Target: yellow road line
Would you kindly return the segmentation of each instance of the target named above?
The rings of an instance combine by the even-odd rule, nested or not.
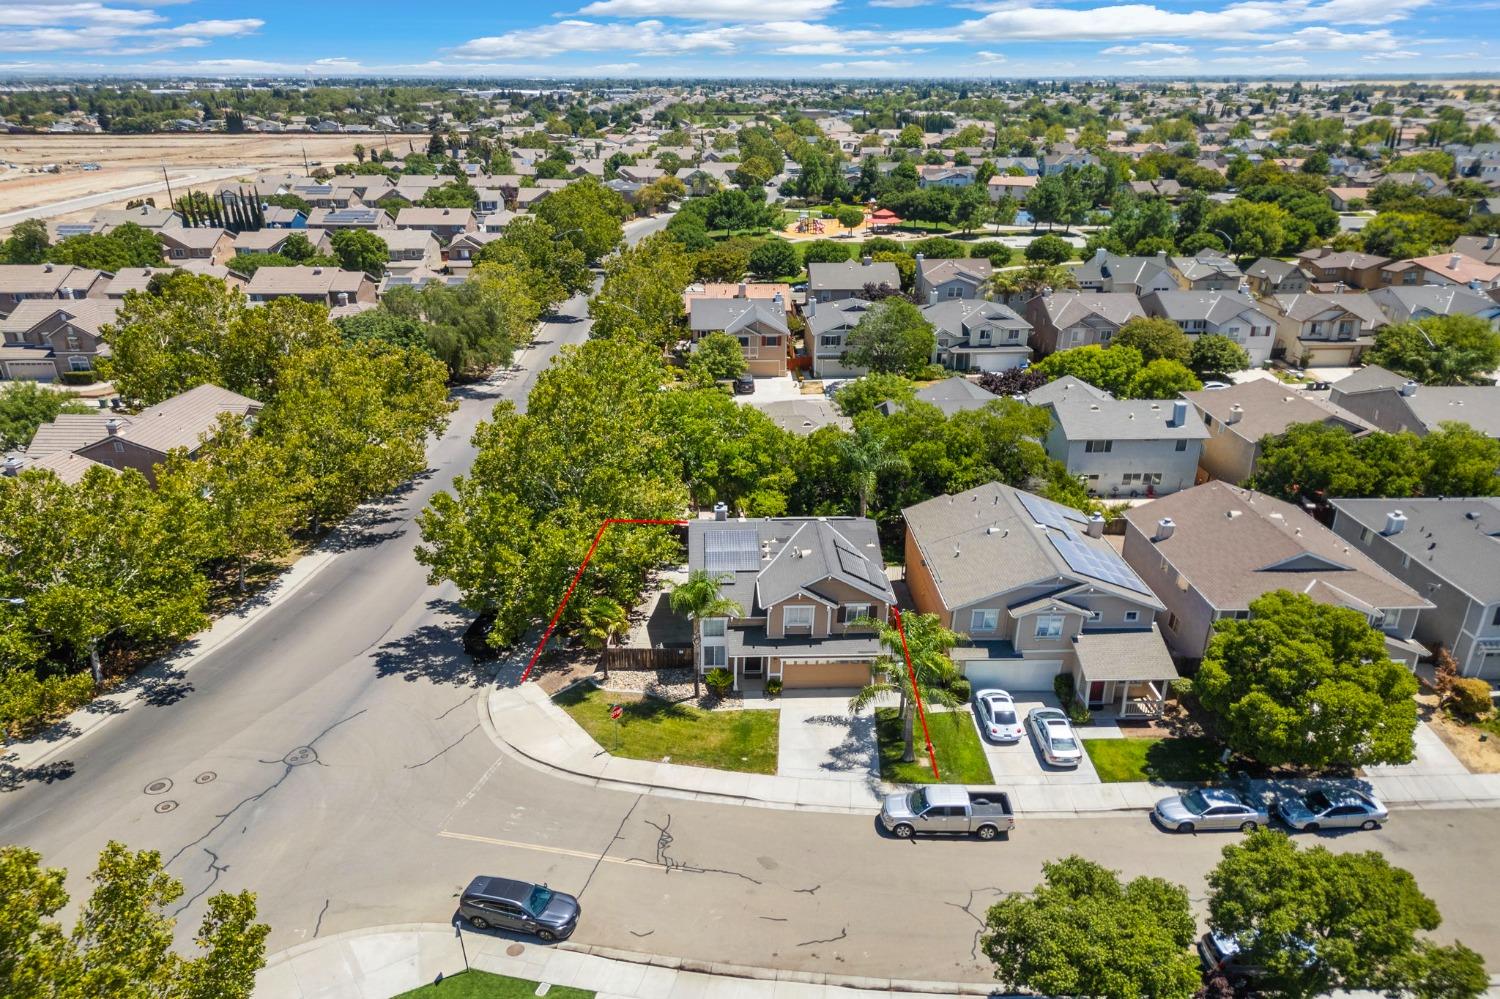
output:
[[[513,841],[471,834],[442,830],[437,835],[441,837],[504,847],[548,853],[591,861],[600,861],[598,854],[572,849]],[[606,862],[624,865],[653,868],[659,866],[643,860],[606,856],[601,859]]]

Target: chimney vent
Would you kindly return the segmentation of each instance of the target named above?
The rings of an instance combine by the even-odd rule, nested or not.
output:
[[[717,521],[727,521],[727,506],[723,501],[715,503],[713,508],[714,518]]]
[[[1384,529],[1382,533],[1387,536],[1391,536],[1399,533],[1405,528],[1408,519],[1401,510],[1392,510],[1387,515]]]
[[[1230,409],[1225,423],[1232,425],[1237,423],[1242,419],[1244,412],[1243,407],[1238,404],[1233,404]]]
[[[17,456],[13,455],[6,458],[3,468],[4,475],[12,477],[18,475],[24,463],[22,459]]]
[[[1413,380],[1408,380],[1400,387],[1400,395],[1404,397],[1410,397],[1415,395],[1418,389],[1418,383]]]
[[[1462,256],[1463,255],[1456,253],[1450,255],[1447,268],[1457,270],[1461,264]]]
[[[1100,513],[1094,512],[1089,515],[1087,526],[1087,533],[1090,538],[1101,538],[1103,534],[1105,525],[1105,519]]]
[[[105,428],[109,436],[116,436],[123,423],[118,418],[112,417],[105,422]]]
[[[872,265],[873,259],[871,255],[865,254],[861,260],[861,265],[864,267],[868,267]]]
[[[748,298],[748,287],[747,283],[742,281],[738,285],[737,297],[744,299],[744,298]]]
[[[1173,404],[1173,408],[1170,425],[1174,427],[1180,427],[1184,426],[1187,418],[1188,404],[1186,400],[1176,400]]]
[[[1159,541],[1163,541],[1172,537],[1175,531],[1175,522],[1170,518],[1163,518],[1157,522],[1157,530],[1154,540]]]

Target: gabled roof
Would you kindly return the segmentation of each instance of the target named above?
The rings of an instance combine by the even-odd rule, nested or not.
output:
[[[19,302],[9,316],[0,321],[0,333],[23,333],[28,332],[59,314],[66,316],[69,323],[79,329],[98,336],[101,327],[113,320],[121,304],[119,300],[105,299],[29,299]]]
[[[1375,429],[1367,421],[1343,408],[1325,400],[1305,394],[1271,379],[1252,379],[1218,390],[1189,391],[1181,394],[1201,412],[1210,415],[1223,425],[1222,429],[1250,441],[1259,441],[1262,436],[1281,434],[1295,423],[1337,423],[1357,434]],[[1235,414],[1230,411],[1239,406],[1239,418],[1231,423]]]
[[[789,334],[785,311],[774,302],[761,299],[696,298],[692,300],[689,321],[690,328],[695,332],[707,332],[720,331],[732,333],[759,323],[783,335]]]
[[[1221,325],[1246,312],[1252,312],[1270,324],[1275,320],[1248,295],[1229,291],[1174,290],[1153,292],[1142,297],[1142,303],[1148,311],[1180,323],[1191,321],[1202,321],[1216,325]]]
[[[0,294],[34,294],[55,295],[65,288],[78,292],[89,288],[105,272],[64,264],[0,264]]]
[[[1381,538],[1379,542],[1397,549],[1428,571],[1483,605],[1500,603],[1500,498],[1407,498],[1395,499],[1335,499],[1330,502],[1338,512]],[[1405,526],[1396,534],[1386,532],[1388,514],[1398,511],[1406,516]]]
[[[1027,332],[1031,331],[1031,325],[1006,304],[979,299],[941,299],[922,308],[923,317],[933,324],[939,334],[946,333],[960,337],[970,328],[987,325]]]
[[[1186,410],[1180,422],[1173,422],[1178,407],[1174,400],[1147,400],[1089,399],[1080,394],[1065,394],[1046,404],[1068,441],[1091,440],[1202,440],[1210,436],[1202,421],[1192,415],[1190,406],[1183,406]]]
[[[1071,396],[1095,401],[1102,400],[1110,400],[1114,397],[1110,393],[1091,384],[1071,376],[1065,376],[1046,383],[1026,395],[1026,401],[1033,406],[1041,406]]]
[[[993,273],[992,263],[988,258],[921,259],[917,264],[919,277],[932,285],[942,284],[952,280],[962,280],[975,285],[982,285]]]
[[[1125,292],[1098,292],[1074,291],[1052,294],[1032,301],[1039,301],[1054,327],[1061,329],[1071,326],[1091,316],[1097,316],[1116,326],[1122,325],[1131,318],[1143,317],[1145,313],[1136,295]]]
[[[873,262],[866,264],[861,261],[815,262],[808,265],[810,291],[828,290],[847,291],[860,291],[867,284],[883,285],[893,288],[900,288],[900,278],[896,265],[891,262]]]

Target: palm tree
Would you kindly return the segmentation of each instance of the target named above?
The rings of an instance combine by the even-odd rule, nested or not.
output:
[[[947,686],[960,675],[948,655],[953,646],[967,637],[943,626],[938,615],[911,613],[900,616],[906,637],[904,652],[900,630],[893,624],[868,618],[855,622],[860,626],[875,628],[879,642],[888,651],[874,662],[871,683],[860,690],[850,701],[850,710],[856,712],[868,706],[882,694],[899,693],[904,745],[902,761],[909,763],[915,760],[914,737],[915,707],[912,674],[916,679],[916,690],[925,704],[937,704],[951,708],[959,706],[959,701]],[[911,671],[907,669],[906,653],[911,659]]]
[[[601,596],[594,599],[583,607],[579,615],[585,647],[603,652],[610,644],[619,645],[629,633],[631,626],[627,609],[618,602],[608,597]],[[607,677],[607,661],[601,654],[601,663],[605,663],[605,676]]]
[[[905,470],[909,467],[905,458],[895,452],[887,440],[871,431],[868,426],[860,426],[853,434],[840,438],[838,442],[839,453],[848,466],[857,492],[859,504],[858,516],[866,516],[881,475]]]
[[[740,616],[745,612],[738,602],[723,596],[720,585],[729,577],[718,577],[700,569],[691,571],[686,580],[674,586],[669,596],[672,610],[689,618],[693,627],[693,675],[695,700],[700,696],[701,622],[707,618]]]
[[[1018,295],[1039,293],[1043,288],[1070,289],[1078,287],[1076,275],[1072,268],[1059,265],[1030,264],[1019,268],[1010,268],[997,272],[992,279],[992,292],[1007,301]]]

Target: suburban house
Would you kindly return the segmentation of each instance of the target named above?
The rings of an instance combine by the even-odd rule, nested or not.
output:
[[[1210,250],[1201,250],[1196,255],[1187,257],[1181,256],[1167,258],[1169,266],[1183,288],[1196,291],[1236,291],[1244,282],[1245,276],[1230,257]]]
[[[1237,291],[1191,291],[1173,290],[1151,293],[1142,297],[1140,303],[1148,316],[1168,319],[1177,324],[1191,340],[1205,334],[1218,334],[1233,340],[1247,352],[1252,369],[1260,367],[1270,360],[1277,322],[1275,317],[1247,294]]]
[[[64,264],[30,264],[0,265],[0,318],[8,316],[20,302],[33,299],[76,300],[102,296],[110,278],[107,272]]]
[[[1489,321],[1492,326],[1500,325],[1500,302],[1483,292],[1456,285],[1422,285],[1418,286],[1392,286],[1372,291],[1369,295],[1393,325],[1413,320],[1419,321],[1434,316],[1471,315]]]
[[[695,342],[710,333],[723,332],[736,338],[746,359],[749,373],[756,376],[782,376],[788,373],[788,354],[791,335],[783,302],[756,298],[693,298],[689,310],[689,326]]]
[[[904,509],[906,580],[917,610],[938,615],[945,625],[967,636],[966,644],[953,650],[952,657],[976,690],[996,686],[1012,692],[1051,690],[1055,676],[1073,675],[1080,700],[1092,709],[1113,711],[1126,718],[1159,714],[1167,683],[1179,675],[1153,621],[1163,605],[1102,537],[1104,518],[1084,514],[1001,483],[990,482],[956,495],[940,496]]]
[[[343,229],[358,229],[379,230],[393,227],[392,219],[384,209],[372,207],[357,207],[341,209],[314,208],[307,218],[307,229],[336,231]]]
[[[914,394],[914,400],[934,406],[950,417],[959,412],[980,410],[1002,398],[964,377],[954,376],[937,381],[917,389]],[[892,400],[880,404],[878,408],[888,415],[898,411],[903,407]]]
[[[247,278],[226,266],[215,265],[207,261],[200,260],[153,267],[132,267],[119,269],[105,285],[103,298],[121,300],[131,291],[148,291],[153,278],[178,272],[183,272],[212,277],[222,281],[231,289],[243,289],[248,282]]]
[[[1028,341],[1032,327],[1008,306],[995,302],[969,298],[947,298],[921,308],[923,315],[933,325],[937,343],[935,361],[947,369],[958,371],[998,371],[1024,366],[1032,359]]]
[[[1332,530],[1435,605],[1419,615],[1414,637],[1427,646],[1444,646],[1456,660],[1459,675],[1500,683],[1500,499],[1470,498],[1334,499]]]
[[[1420,613],[1434,605],[1298,507],[1275,498],[1215,480],[1127,511],[1124,558],[1167,607],[1162,632],[1176,655],[1200,660],[1207,647],[1215,620],[1249,617],[1251,601],[1279,589],[1305,594],[1317,601],[1356,609],[1385,634],[1388,654],[1411,665],[1428,651],[1412,640]]]
[[[812,374],[814,378],[856,377],[865,373],[863,368],[846,364],[843,359],[849,336],[871,306],[871,302],[858,298],[847,298],[820,305],[814,300],[809,300],[804,310],[806,325],[806,350],[812,359]]]
[[[1310,282],[1307,272],[1295,264],[1270,257],[1263,257],[1254,262],[1245,272],[1246,281],[1254,294],[1261,297],[1282,294],[1298,294],[1308,291]]]
[[[1465,285],[1476,291],[1500,287],[1500,265],[1487,263],[1456,252],[1390,262],[1380,269],[1382,285],[1397,286],[1444,285]]]
[[[95,232],[107,233],[124,224],[129,223],[156,232],[173,228],[182,228],[185,224],[183,216],[173,209],[144,204],[130,209],[106,209],[95,212],[92,218]]]
[[[440,208],[404,207],[397,213],[395,225],[397,229],[416,230],[430,233],[445,245],[457,236],[477,229],[473,211],[466,208]]]
[[[952,188],[966,187],[974,183],[977,171],[974,166],[957,166],[950,164],[937,164],[917,166],[919,188],[941,187]]]
[[[1373,331],[1389,324],[1378,305],[1363,293],[1341,293],[1323,294],[1305,293],[1296,295],[1276,295],[1264,301],[1278,321],[1272,355],[1304,367],[1334,366],[1345,367],[1357,364],[1364,351],[1374,344]]]
[[[388,252],[386,270],[394,272],[406,272],[418,269],[438,270],[443,266],[443,254],[437,238],[432,232],[418,228],[398,229],[382,231],[378,236],[386,245]]]
[[[42,459],[59,452],[68,452],[115,469],[134,468],[154,482],[154,467],[164,462],[172,449],[185,449],[190,457],[195,456],[207,436],[211,434],[221,415],[228,413],[243,418],[252,418],[262,409],[260,402],[214,385],[202,385],[132,415],[113,414],[107,411],[87,414],[61,414],[52,422],[39,427],[26,452],[28,459]]]
[[[1030,344],[1039,355],[1086,345],[1108,346],[1113,336],[1126,321],[1146,315],[1138,297],[1131,292],[1069,292],[1053,293],[1046,290],[1026,303],[1026,318],[1034,329]]]
[[[482,230],[463,234],[456,238],[442,251],[444,260],[450,271],[465,275],[475,264],[479,255],[486,245],[501,237],[502,233]]]
[[[157,234],[162,244],[164,259],[170,263],[181,263],[193,260],[198,260],[220,265],[226,264],[235,254],[235,238],[227,230],[219,228],[179,228],[161,229]]]
[[[1500,265],[1500,235],[1491,233],[1484,235],[1467,235],[1458,237],[1451,247],[1452,251],[1487,264]]]
[[[0,321],[5,344],[0,349],[0,372],[6,379],[50,382],[61,379],[70,372],[87,372],[93,369],[95,359],[110,352],[102,337],[101,327],[113,320],[121,302],[103,297],[65,302],[50,300],[29,300],[19,303],[9,315]]]
[[[1335,251],[1325,246],[1303,251],[1297,255],[1298,265],[1308,276],[1315,290],[1332,290],[1335,285],[1368,290],[1382,286],[1381,269],[1390,262],[1389,258],[1353,251]]]
[[[761,412],[783,430],[805,437],[824,427],[832,426],[847,432],[852,429],[852,420],[840,413],[832,402],[824,396],[809,396],[800,398],[775,401],[758,406]]]
[[[986,258],[926,259],[920,252],[916,257],[915,297],[918,301],[929,304],[943,300],[983,298],[993,271],[991,262]]]
[[[233,248],[236,256],[259,254],[281,254],[288,239],[294,235],[301,235],[313,248],[316,254],[331,254],[331,234],[326,230],[300,230],[263,228],[263,229],[239,233],[234,237]]]
[[[366,273],[331,267],[295,266],[291,267],[263,267],[257,270],[248,283],[246,292],[252,303],[264,303],[279,297],[289,296],[330,306],[345,306],[355,302],[376,302],[375,285]]]
[[[688,524],[688,566],[719,578],[723,596],[739,604],[743,612],[738,616],[701,621],[701,672],[720,667],[731,670],[738,690],[748,681],[780,678],[785,688],[861,688],[869,682],[872,662],[883,653],[873,629],[857,623],[866,618],[884,622],[896,598],[885,571],[875,524],[870,519],[853,517],[728,519],[721,505],[712,520],[698,519]]]
[[[1265,437],[1282,435],[1293,424],[1314,423],[1342,427],[1356,436],[1368,433],[1373,427],[1363,419],[1339,406],[1269,379],[1252,379],[1222,389],[1184,392],[1183,396],[1196,410],[1210,435],[1203,445],[1201,466],[1212,478],[1235,484],[1244,483],[1255,471]]]
[[[1191,408],[1185,400],[1121,400],[1098,397],[1092,385],[1085,391],[1057,394],[1041,405],[1048,410],[1052,422],[1044,443],[1048,454],[1060,463],[1094,495],[1137,497],[1160,495],[1191,487],[1196,480],[1203,442],[1209,435],[1201,420],[1190,418]]]
[[[1177,290],[1179,283],[1164,252],[1151,256],[1119,256],[1101,248],[1073,272],[1079,288],[1086,292],[1125,293],[1137,296],[1154,291]]]
[[[814,262],[809,264],[808,301],[823,303],[845,299],[866,297],[866,286],[884,287],[893,290],[900,290],[901,285],[899,272],[895,264],[890,262],[873,262],[871,257],[865,256],[861,261],[827,262]]]
[[[1449,421],[1463,422],[1489,437],[1500,439],[1500,386],[1424,386],[1376,365],[1369,365],[1332,385],[1330,400],[1388,433],[1410,432],[1423,437]]]
[[[1024,204],[1039,180],[1035,174],[1018,176],[998,174],[989,179],[986,186],[988,196],[991,201],[997,202],[1004,198],[1008,198],[1020,204]]]

